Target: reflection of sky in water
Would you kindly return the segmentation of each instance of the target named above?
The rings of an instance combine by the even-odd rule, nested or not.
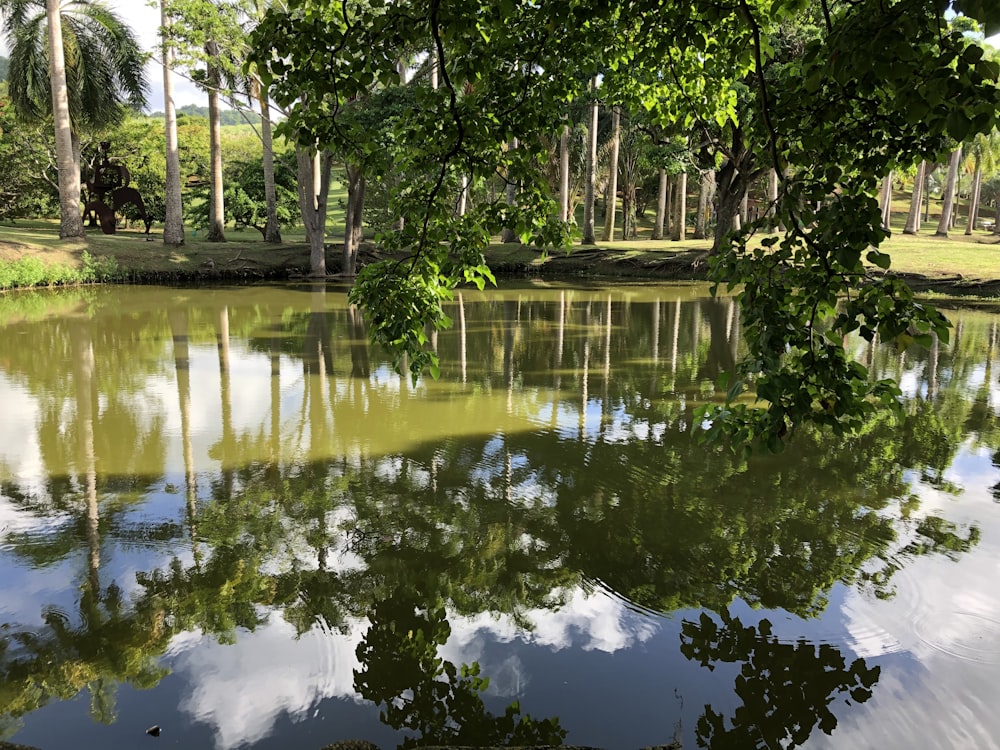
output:
[[[1000,687],[1000,507],[988,490],[1000,477],[989,449],[967,444],[960,449],[943,477],[963,491],[957,497],[920,482],[919,471],[908,474],[922,500],[916,518],[936,514],[956,523],[977,523],[983,535],[975,552],[952,560],[938,554],[911,560],[893,579],[896,595],[887,601],[839,583],[830,593],[830,606],[820,618],[806,621],[779,613],[763,613],[736,602],[730,611],[747,625],[767,616],[779,641],[837,644],[848,661],[859,655],[883,671],[871,701],[848,708],[842,696],[832,702],[840,725],[830,738],[815,730],[811,745],[835,748],[996,748],[1000,742]],[[440,654],[457,664],[478,661],[491,680],[486,705],[498,713],[515,697],[536,717],[560,715],[572,743],[631,749],[669,742],[678,728],[692,747],[694,725],[705,703],[731,717],[739,702],[731,690],[740,665],[721,663],[711,672],[677,652],[682,620],[697,618],[698,612],[678,612],[666,617],[640,615],[606,592],[576,589],[559,609],[525,612],[533,627],[526,633],[507,616],[451,617],[452,636]],[[256,747],[316,746],[347,737],[367,737],[388,747],[399,739],[377,721],[377,710],[360,699],[352,688],[357,649],[368,623],[356,620],[345,633],[313,630],[301,637],[274,613],[266,625],[226,646],[194,632],[175,637],[164,660],[174,672],[152,694],[119,688],[119,722],[109,728],[90,725],[85,698],[51,705],[25,718],[18,741],[55,748],[87,726],[88,741],[122,748],[144,740],[140,731],[153,722],[164,726],[164,741],[227,750],[251,743]],[[41,520],[0,497],[0,578],[3,582],[0,621],[40,626],[46,606],[73,612],[86,566],[86,550],[76,549],[58,564],[29,572],[4,550],[3,536],[10,533],[46,534],[66,521]],[[581,413],[581,397],[566,394],[571,378],[563,380],[564,402],[520,403],[535,431],[550,428],[563,440],[588,443],[660,440],[667,426],[630,416],[623,403],[603,404],[599,346],[590,360],[594,383]],[[167,441],[166,474],[120,517],[125,523],[184,523],[185,501],[180,417],[175,408],[178,386],[171,375],[152,375],[131,399],[164,416]],[[38,484],[42,463],[35,431],[40,409],[25,389],[0,372],[0,443],[4,473]],[[216,347],[191,344],[191,370],[194,455],[202,494],[208,493],[206,476],[218,470],[208,451],[218,440],[222,418]],[[269,356],[234,344],[230,352],[232,413],[236,432],[255,431],[269,420]],[[101,583],[115,582],[127,593],[137,590],[136,571],[166,566],[173,553],[187,566],[194,562],[191,547],[107,544],[102,549]],[[282,422],[297,417],[305,385],[300,362],[281,357]],[[515,482],[509,491],[517,503],[546,499],[526,456],[515,452],[509,459]],[[469,481],[489,487],[508,461],[501,437],[486,441]],[[369,386],[394,395],[401,391],[400,377],[376,363]],[[906,396],[926,395],[924,365],[905,372],[900,384]],[[360,557],[340,550],[328,564],[341,572],[360,568]],[[389,480],[400,472],[401,459],[390,457],[375,463],[376,475]],[[418,484],[432,481],[428,468],[409,464],[409,476]],[[306,450],[308,430],[281,448],[290,454]],[[289,543],[288,555],[306,557],[307,544],[296,536]],[[984,368],[969,369],[968,386],[984,384]],[[1000,405],[1000,388],[990,386],[989,403]],[[330,525],[348,524],[350,516],[332,514]],[[351,388],[338,381],[333,387],[347,393]]]

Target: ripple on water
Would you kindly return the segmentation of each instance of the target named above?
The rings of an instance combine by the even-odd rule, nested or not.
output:
[[[933,611],[924,614],[914,622],[914,629],[919,639],[934,649],[963,660],[984,664],[1000,664],[1000,619],[967,611]]]

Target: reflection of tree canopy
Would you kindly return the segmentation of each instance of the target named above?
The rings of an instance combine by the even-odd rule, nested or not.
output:
[[[517,700],[508,706],[502,715],[494,715],[487,710],[480,695],[488,686],[489,679],[481,676],[478,664],[457,666],[438,655],[438,649],[447,642],[450,632],[444,609],[425,599],[402,594],[377,602],[371,614],[371,626],[356,651],[362,669],[355,671],[355,688],[362,697],[384,707],[380,719],[393,728],[419,733],[417,737],[408,737],[400,747],[405,748],[427,745],[510,746],[561,745],[566,735],[557,718],[538,720],[522,714]]]
[[[5,717],[20,717],[43,706],[54,698],[68,700],[86,688],[91,694],[91,714],[96,721],[110,723],[115,720],[114,696],[116,684],[128,683],[137,688],[153,688],[168,671],[158,663],[172,634],[165,624],[167,612],[146,602],[137,608],[129,607],[117,586],[113,584],[97,592],[85,585],[77,618],[55,607],[45,610],[43,626],[20,629],[5,623],[0,629],[0,703]]]
[[[744,626],[738,618],[724,617],[721,627],[712,617],[702,614],[698,623],[684,621],[681,638],[681,653],[711,670],[715,662],[742,664],[735,682],[735,692],[742,702],[727,725],[726,718],[707,704],[695,730],[699,746],[715,750],[777,747],[791,748],[805,743],[816,726],[830,735],[838,721],[829,706],[836,698],[862,703],[869,699],[880,674],[880,667],[869,668],[860,657],[848,665],[839,649],[828,643],[781,642],[772,633],[770,624],[765,618],[756,626]]]
[[[478,712],[479,676],[442,663],[428,648],[447,636],[441,608],[456,614],[503,613],[529,628],[531,610],[558,607],[581,581],[597,583],[638,606],[663,612],[700,607],[724,614],[735,599],[808,617],[822,610],[835,583],[861,583],[888,597],[893,573],[915,554],[962,555],[979,541],[978,528],[963,530],[933,515],[914,523],[907,470],[940,487],[962,439],[1000,447],[989,388],[967,393],[973,367],[944,347],[936,353],[869,351],[884,374],[915,373],[935,386],[907,404],[899,421],[880,416],[848,440],[802,430],[784,455],[750,460],[703,447],[690,437],[694,406],[739,353],[734,311],[725,301],[613,300],[606,293],[560,292],[536,299],[513,296],[463,307],[464,341],[443,332],[438,343],[444,375],[459,381],[458,357],[468,364],[461,381],[484,398],[501,393],[501,413],[524,416],[532,429],[497,430],[463,393],[421,386],[438,413],[456,421],[455,433],[390,452],[366,441],[370,432],[418,429],[406,380],[394,391],[365,376],[382,366],[361,347],[363,321],[340,302],[300,293],[271,306],[220,296],[208,309],[186,311],[185,339],[213,347],[225,308],[230,333],[255,334],[250,347],[268,355],[274,373],[283,357],[301,362],[302,405],[282,413],[280,388],[271,387],[271,425],[226,426],[208,456],[224,466],[190,486],[186,517],[146,524],[123,513],[145,500],[148,485],[165,471],[164,415],[137,408],[145,377],[171,369],[162,361],[173,332],[164,308],[129,310],[110,332],[96,333],[91,433],[72,408],[76,375],[53,374],[47,345],[73,359],[69,343],[84,323],[58,319],[42,324],[43,344],[3,360],[4,373],[25,381],[41,402],[39,436],[50,479],[42,492],[5,481],[0,490],[13,506],[40,519],[62,514],[64,521],[47,535],[6,535],[6,547],[28,565],[53,565],[96,541],[109,550],[169,541],[193,552],[141,571],[134,601],[88,580],[77,618],[48,614],[42,632],[10,622],[0,653],[0,683],[8,716],[89,687],[99,703],[114,683],[153,684],[161,674],[152,667],[173,634],[197,628],[226,642],[277,613],[303,633],[315,626],[341,630],[366,617],[373,621],[361,685],[388,708],[403,687],[379,671],[414,664],[446,679],[426,686],[428,700]],[[778,723],[767,737],[787,740],[826,722],[823,697],[854,689],[864,670],[838,666],[831,647],[779,644],[766,632],[727,621],[718,633],[686,631],[689,650],[713,661],[733,661],[751,641],[750,670],[764,670],[764,661],[832,665],[837,682],[816,682],[794,725]],[[953,344],[975,363],[993,357],[996,330],[971,317]],[[85,512],[85,456],[79,449],[92,433],[99,501],[97,524]],[[707,713],[699,730],[714,743],[739,736],[749,724]],[[419,624],[423,643],[401,638],[388,622]],[[505,713],[490,730],[509,738],[519,718]],[[399,725],[430,730],[427,718],[399,716]],[[771,710],[747,692],[747,706]],[[14,336],[0,326],[0,347]],[[392,598],[409,591],[405,608]],[[362,438],[350,432],[368,421]]]

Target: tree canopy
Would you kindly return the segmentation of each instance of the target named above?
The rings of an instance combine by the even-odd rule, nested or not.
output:
[[[873,379],[845,350],[845,336],[928,342],[949,327],[935,309],[916,302],[905,286],[888,274],[872,279],[866,271],[890,268],[890,258],[877,248],[887,235],[876,198],[878,182],[894,166],[907,166],[949,151],[972,134],[993,130],[999,111],[998,64],[984,57],[981,46],[948,24],[945,14],[953,9],[980,23],[990,33],[1000,25],[1000,9],[985,0],[740,0],[720,5],[702,0],[632,0],[613,4],[576,0],[543,3],[435,0],[428,2],[290,0],[284,8],[271,8],[254,34],[255,62],[278,102],[290,112],[283,126],[302,146],[333,150],[391,184],[390,211],[404,220],[380,233],[379,240],[397,259],[362,269],[352,295],[369,310],[373,336],[416,373],[436,364],[426,330],[451,324],[441,306],[460,282],[481,285],[493,279],[483,255],[493,235],[506,229],[523,242],[547,248],[565,246],[568,229],[558,220],[547,182],[532,166],[561,127],[568,106],[591,97],[589,81],[606,104],[640,104],[659,123],[694,135],[731,127],[730,160],[737,171],[766,166],[778,174],[772,216],[725,236],[710,260],[714,279],[739,293],[749,349],[728,403],[702,412],[714,432],[744,443],[761,442],[774,450],[797,424],[813,421],[839,430],[858,428],[875,404],[896,405],[899,392],[892,381]],[[362,127],[351,104],[399,83],[399,71],[407,66],[433,70],[390,136]],[[514,190],[455,212],[455,199],[467,179],[501,174]],[[817,30],[792,48],[777,43],[789,25],[811,23]],[[755,389],[766,408],[752,408],[735,400],[747,386]],[[756,231],[781,225],[762,240],[749,241]],[[752,150],[754,162],[734,162],[735,154]]]

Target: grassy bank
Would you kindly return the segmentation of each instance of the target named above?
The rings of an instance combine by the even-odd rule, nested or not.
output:
[[[309,273],[309,250],[301,231],[285,231],[282,245],[265,244],[255,230],[228,231],[226,243],[209,243],[192,233],[180,249],[166,247],[155,232],[149,242],[141,233],[130,229],[109,237],[94,229],[85,242],[60,242],[55,222],[21,221],[14,225],[0,225],[0,288],[48,283],[59,284],[106,280],[133,282],[192,282],[217,280],[246,281],[289,277]],[[490,263],[499,274],[594,275],[660,278],[690,278],[697,275],[693,263],[709,250],[709,241],[688,240],[681,242],[643,240],[601,243],[594,246],[575,245],[571,253],[546,253],[515,244],[495,244],[490,253]],[[914,237],[896,233],[885,246],[893,260],[892,270],[921,287],[988,295],[1000,294],[1000,238],[979,230],[969,237],[958,232],[946,240],[923,233]],[[332,225],[328,262],[335,271],[339,262],[338,227]]]

